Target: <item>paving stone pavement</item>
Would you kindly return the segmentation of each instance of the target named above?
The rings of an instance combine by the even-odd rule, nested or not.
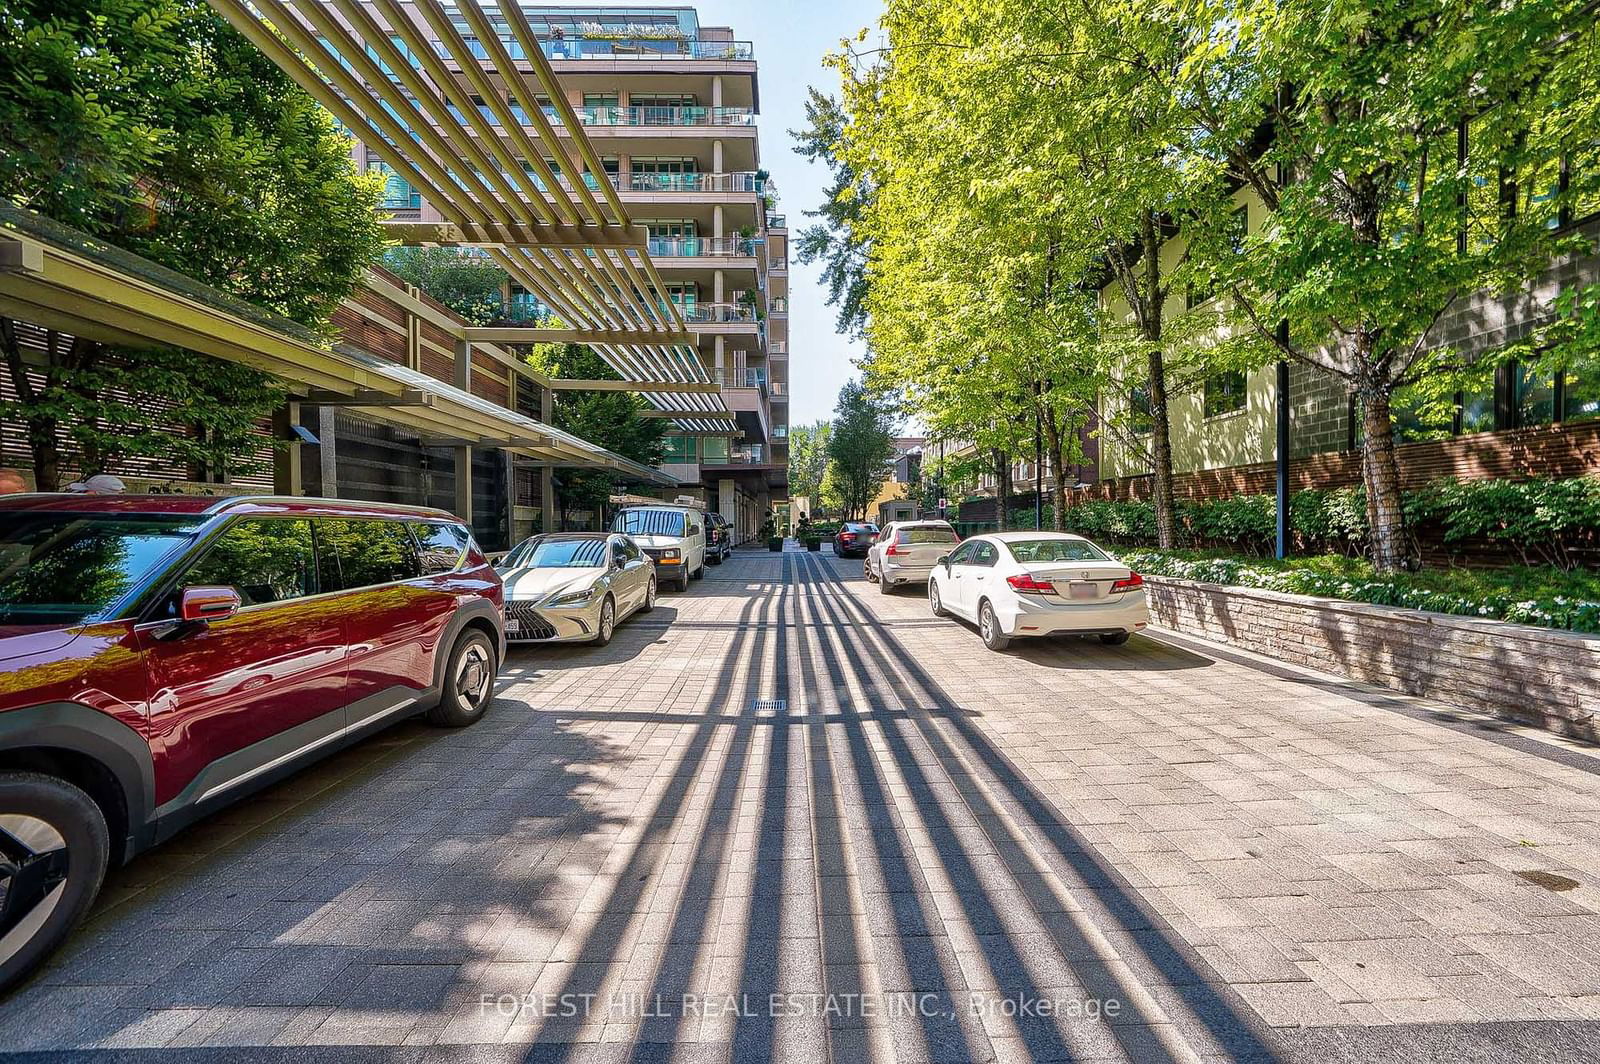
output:
[[[1339,681],[1157,634],[1115,648],[1077,639],[1023,644],[993,655],[967,625],[931,618],[919,593],[880,594],[852,562],[795,551],[743,553],[620,628],[610,648],[514,648],[488,718],[463,732],[404,723],[198,825],[114,874],[92,919],[40,975],[0,1004],[0,1053],[136,1060],[793,1060],[798,1061],[1595,1060],[1600,1015],[1600,759]],[[1548,872],[1578,884],[1556,892],[1529,880]]]

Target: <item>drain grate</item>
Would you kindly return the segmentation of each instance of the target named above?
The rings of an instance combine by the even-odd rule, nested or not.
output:
[[[752,711],[757,713],[764,712],[787,712],[787,699],[759,698],[752,701]]]

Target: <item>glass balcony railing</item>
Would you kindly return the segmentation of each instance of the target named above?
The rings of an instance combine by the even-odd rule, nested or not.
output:
[[[749,257],[755,255],[757,242],[751,238],[727,237],[650,237],[647,252],[653,257]]]
[[[687,323],[754,323],[756,320],[754,308],[741,304],[695,303],[693,304],[678,304],[678,310]],[[662,308],[664,312],[667,306],[663,304]]]
[[[701,173],[667,173],[631,172],[619,187],[626,191],[651,192],[739,192],[760,193],[765,188],[765,180],[753,172]]]
[[[579,120],[584,126],[609,127],[747,126],[755,124],[755,114],[751,109],[735,107],[681,106],[585,106],[577,109]]]
[[[766,217],[766,227],[769,229],[787,229],[786,214],[769,213]]]
[[[787,382],[773,381],[768,384],[768,389],[770,396],[774,399],[782,399],[786,401],[787,397]]]
[[[786,425],[774,425],[771,431],[771,435],[774,441],[786,441],[789,434],[789,427]]]
[[[788,309],[786,297],[773,297],[770,301],[770,311],[774,314],[788,314]]]
[[[787,357],[787,345],[786,341],[776,340],[768,342],[768,355],[774,357]]]
[[[753,61],[753,44],[747,41],[707,41],[686,39],[600,38],[584,38],[575,36],[540,40],[539,47],[546,58],[553,60],[702,60]],[[488,50],[463,19],[455,23],[471,54],[479,60],[490,58]],[[501,45],[512,59],[525,59],[527,55],[520,43],[509,31],[498,34]],[[441,58],[451,58],[442,42],[435,42],[434,47]]]

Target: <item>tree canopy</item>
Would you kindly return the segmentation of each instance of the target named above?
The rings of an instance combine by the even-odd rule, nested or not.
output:
[[[382,236],[374,214],[380,183],[354,173],[347,140],[315,101],[199,0],[95,0],[67,6],[42,0],[16,0],[0,16],[0,191],[10,204],[35,211],[317,330],[382,249]],[[132,353],[50,333],[41,364],[31,366],[14,322],[0,318],[0,345],[17,399],[2,412],[26,423],[39,488],[53,491],[68,465],[83,475],[114,469],[123,455],[181,457],[226,472],[259,450],[256,424],[283,399],[274,379],[244,367],[171,350]],[[152,413],[146,397],[159,397],[160,415]]]
[[[835,496],[838,508],[846,518],[862,516],[890,474],[890,463],[894,455],[893,440],[895,421],[891,406],[872,394],[860,381],[849,381],[841,388],[827,444],[829,463],[825,476],[823,494]]]

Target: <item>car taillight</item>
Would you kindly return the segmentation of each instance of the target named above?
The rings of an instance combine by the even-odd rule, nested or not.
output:
[[[1012,589],[1020,593],[1039,594],[1054,594],[1054,588],[1051,583],[1038,581],[1030,572],[1007,577],[1007,582]]]
[[[844,542],[854,541],[855,535],[851,533],[842,533],[840,537]]]
[[[889,556],[904,556],[912,554],[910,550],[895,544],[890,544],[886,549],[885,554]]]
[[[1132,590],[1141,588],[1143,584],[1142,576],[1136,572],[1131,572],[1129,577],[1115,581],[1112,586],[1111,591],[1113,592]]]

